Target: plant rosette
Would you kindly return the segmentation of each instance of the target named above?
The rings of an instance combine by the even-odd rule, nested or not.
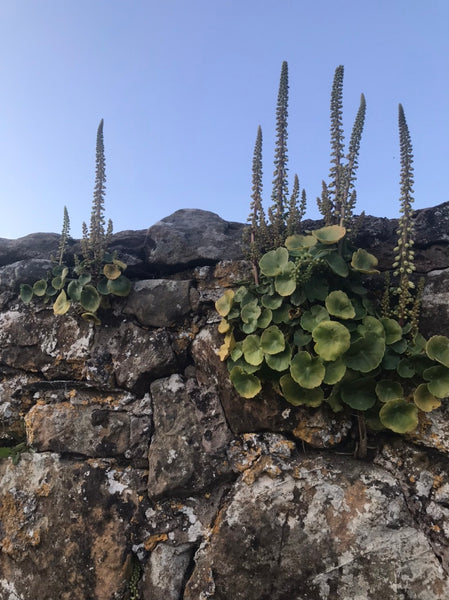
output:
[[[99,275],[94,277],[90,263],[86,260],[80,262],[72,269],[63,264],[56,265],[49,274],[47,278],[35,282],[33,286],[26,284],[20,284],[20,299],[28,305],[35,297],[47,303],[52,302],[54,315],[64,315],[73,306],[85,320],[97,324],[101,323],[97,313],[99,309],[109,307],[109,297],[123,297],[128,296],[131,289],[131,282],[123,273],[128,266],[110,253],[105,253]]]
[[[430,412],[441,405],[441,399],[449,395],[449,339],[445,336],[433,336],[428,341],[419,333],[412,335],[410,325],[403,326],[395,319],[382,317],[374,298],[364,283],[364,276],[379,274],[376,257],[365,250],[352,248],[348,242],[345,227],[333,225],[321,228],[306,235],[294,235],[287,238],[284,246],[265,253],[259,261],[260,283],[227,290],[214,306],[222,319],[217,329],[225,336],[218,353],[222,361],[226,360],[232,384],[242,398],[252,398],[261,392],[263,385],[269,385],[291,405],[316,407],[326,401],[336,413],[342,410],[363,411],[368,427],[375,429],[386,428],[398,433],[406,433],[417,428],[419,411]]]

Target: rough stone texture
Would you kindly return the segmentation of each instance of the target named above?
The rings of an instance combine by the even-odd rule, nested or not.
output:
[[[138,282],[135,285],[130,295],[124,312],[135,316],[140,323],[145,326],[156,327],[169,327],[175,325],[179,321],[186,317],[193,309],[198,307],[197,302],[192,307],[191,296],[192,296],[191,289],[192,281],[182,281],[158,279]]]
[[[133,280],[134,293],[116,301],[98,329],[86,323],[73,312],[57,319],[49,308],[36,302],[26,307],[17,299],[18,285],[45,275],[50,252],[56,252],[60,236],[39,234],[16,240],[0,240],[0,447],[17,447],[22,453],[0,459],[0,600],[126,600],[137,597],[129,581],[136,580],[139,600],[405,600],[448,600],[449,591],[449,439],[447,402],[438,410],[420,417],[418,429],[405,437],[382,433],[369,436],[369,458],[363,463],[352,458],[357,425],[353,415],[333,414],[326,406],[311,410],[292,406],[266,388],[256,399],[242,400],[230,385],[226,366],[216,354],[221,342],[213,303],[225,290],[251,275],[251,264],[241,259],[240,240],[243,224],[227,223],[211,212],[181,210],[147,230],[114,234],[111,245],[129,265],[127,273]],[[449,203],[415,213],[417,237],[416,252],[418,271],[427,275],[423,303],[424,333],[449,333],[447,286],[449,278]],[[366,217],[358,243],[379,255],[381,268],[390,269],[394,245],[395,220]],[[66,259],[70,262],[80,243],[72,241]],[[305,222],[309,230],[321,226],[321,222]]]
[[[218,396],[213,388],[200,389],[193,379],[186,382],[177,374],[168,378],[154,382],[151,387],[154,409],[154,422],[155,432],[151,441],[149,453],[149,467],[148,492],[150,497],[172,494],[195,492],[210,488],[231,472],[226,456],[226,447],[232,436],[225,420]]]
[[[108,600],[121,597],[126,587],[128,562],[132,537],[133,519],[138,512],[143,473],[137,470],[131,471],[117,466],[113,461],[97,460],[70,462],[63,460],[57,454],[37,453],[33,455],[23,455],[18,465],[14,466],[8,461],[0,461],[0,479],[2,483],[0,494],[0,546],[1,550],[0,593],[2,600],[18,599],[63,600],[85,600],[89,598]]]
[[[241,244],[243,225],[239,223],[232,223],[225,221],[212,212],[195,209],[182,209],[163,219],[149,228],[145,246],[146,258],[148,263],[157,267],[176,267],[195,266],[199,264],[210,264],[225,259],[238,259],[242,257]]]
[[[281,600],[370,598],[428,600],[441,599],[449,595],[449,582],[429,542],[413,521],[398,482],[386,471],[378,467],[334,456],[331,460],[320,457],[296,460],[286,464],[272,460],[266,470],[239,480],[226,504],[218,514],[209,539],[197,554],[195,568],[184,593],[184,599],[213,598],[217,600]]]
[[[441,332],[449,331],[449,290],[448,285],[449,273],[449,269],[440,269],[429,272],[427,276],[422,298],[421,323],[422,327],[427,331],[429,335],[441,335]]]

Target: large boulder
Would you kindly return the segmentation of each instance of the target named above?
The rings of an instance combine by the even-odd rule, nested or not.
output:
[[[242,257],[241,243],[244,224],[225,221],[212,212],[196,209],[182,209],[163,219],[149,228],[145,244],[146,259],[149,264],[163,271],[171,271],[192,266],[212,264],[224,259],[238,259]]]

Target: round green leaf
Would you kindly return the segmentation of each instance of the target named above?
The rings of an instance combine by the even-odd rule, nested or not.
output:
[[[262,296],[261,300],[262,306],[268,309],[274,310],[279,308],[282,304],[283,302],[283,298],[277,295],[271,294],[266,294]]]
[[[272,311],[272,319],[275,324],[279,324],[282,323],[286,324],[290,324],[290,311],[291,307],[288,303],[281,305],[281,307],[277,309]]]
[[[294,406],[305,405],[312,407],[316,407],[320,405],[324,399],[324,395],[321,388],[309,389],[304,389],[295,382],[290,375],[286,374],[280,378],[280,384],[283,395],[288,402]]]
[[[257,327],[261,329],[266,329],[270,323],[272,319],[272,311],[269,309],[264,309],[261,313],[261,314],[257,321]]]
[[[310,310],[305,312],[301,318],[300,322],[303,329],[307,331],[312,332],[315,328],[320,322],[325,320],[329,320],[329,315],[326,309],[319,305],[313,305]]]
[[[401,399],[395,399],[384,404],[379,412],[379,417],[382,424],[387,428],[397,433],[402,434],[414,430],[418,424],[418,411],[416,406]]]
[[[264,355],[260,345],[260,340],[259,336],[255,335],[249,335],[243,340],[242,347],[243,352],[245,361],[254,366],[260,365],[263,361]]]
[[[410,378],[414,376],[415,374],[415,370],[412,362],[408,359],[405,358],[400,360],[396,370],[399,375],[404,378]]]
[[[449,396],[449,369],[443,366],[435,366],[427,369],[423,372],[423,376],[428,382],[427,386],[431,394],[432,394],[438,398],[444,398]]]
[[[340,394],[343,402],[354,409],[364,411],[375,405],[377,399],[375,391],[375,379],[367,378],[365,379],[360,379],[348,381],[341,386]]]
[[[66,293],[63,289],[56,299],[53,306],[53,310],[55,315],[62,315],[66,313],[69,309],[71,304],[67,298]]]
[[[365,373],[367,373],[377,368],[381,362],[385,351],[385,343],[384,339],[379,337],[373,333],[367,333],[365,336],[352,343],[349,349],[344,356],[344,360],[348,368]]]
[[[299,329],[295,332],[293,340],[295,345],[295,346],[299,348],[306,345],[307,344],[311,341],[312,337],[310,333],[307,333],[300,329]]]
[[[26,304],[30,303],[31,300],[33,296],[33,289],[30,285],[26,284],[21,284],[20,287],[20,297],[22,301]]]
[[[273,355],[277,354],[285,349],[285,339],[283,334],[281,330],[275,325],[274,325],[267,328],[262,334],[260,340],[260,344],[261,348],[265,354]]]
[[[372,316],[368,316],[364,317],[361,324],[357,327],[357,331],[359,332],[362,337],[369,333],[373,334],[382,339],[385,339],[385,331],[383,325],[381,321]]]
[[[267,276],[271,276],[273,277],[282,273],[288,262],[289,254],[287,248],[281,247],[274,250],[272,250],[263,255],[259,262],[259,265],[261,273]]]
[[[435,409],[441,406],[441,401],[434,396],[429,390],[427,384],[424,383],[419,385],[416,389],[414,393],[414,401],[418,408],[425,412],[430,412]]]
[[[392,352],[387,348],[381,364],[382,368],[383,368],[387,370],[396,370],[399,364],[400,360],[400,356]]]
[[[259,320],[255,319],[247,322],[248,323],[243,323],[243,325],[241,325],[241,330],[246,334],[251,334],[255,332],[257,330],[258,326],[258,321]]]
[[[445,336],[439,335],[435,335],[430,338],[427,342],[426,347],[426,353],[428,357],[438,362],[447,367],[449,367],[449,339]]]
[[[112,280],[108,280],[107,285],[108,292],[112,294],[120,297],[124,297],[128,296],[131,290],[131,282],[125,275],[121,275],[116,279]]]
[[[403,399],[404,395],[403,389],[400,383],[395,381],[387,380],[382,380],[376,384],[375,390],[377,396],[382,403],[385,403],[391,400],[398,399]]]
[[[235,361],[242,357],[243,353],[242,344],[242,342],[236,342],[234,346],[234,347],[230,353],[230,356],[233,361]]]
[[[85,312],[83,313],[82,313],[81,317],[85,320],[96,325],[101,325],[101,321],[96,314],[89,312]]]
[[[230,373],[230,379],[236,390],[242,398],[252,398],[260,392],[262,387],[259,379],[254,375],[246,373],[242,368],[235,366]]]
[[[385,332],[385,340],[387,345],[392,344],[401,340],[402,336],[402,328],[396,320],[389,318],[381,318],[380,320],[384,328]]]
[[[330,225],[332,226],[327,226],[314,231],[312,231],[312,235],[320,242],[325,245],[334,244],[344,237],[346,233],[346,229],[344,227],[337,225]]]
[[[334,385],[342,380],[346,372],[346,366],[341,357],[336,360],[325,364],[325,375],[323,380],[326,384],[330,385]]]
[[[67,289],[67,293],[69,297],[73,300],[77,302],[80,302],[81,296],[81,292],[83,288],[83,285],[78,281],[80,280],[72,280],[68,285]]]
[[[82,290],[80,296],[80,305],[84,308],[86,312],[95,313],[98,309],[100,305],[100,297],[96,288],[91,285],[86,285]]]
[[[113,262],[113,264],[118,266],[121,270],[122,271],[126,270],[127,266],[127,264],[120,260],[114,258],[112,262]]]
[[[275,371],[283,372],[289,368],[291,360],[292,350],[289,344],[286,344],[285,348],[283,351],[276,354],[266,354],[265,359],[268,366]]]
[[[346,278],[349,273],[349,269],[347,264],[345,260],[336,252],[332,252],[326,256],[325,259],[329,266],[333,272],[341,277]]]
[[[312,357],[307,351],[299,351],[291,361],[290,369],[290,373],[293,379],[303,388],[310,389],[320,386],[324,378],[325,372],[325,368],[320,358],[318,357]]]
[[[63,289],[63,288],[65,284],[65,277],[59,276],[57,276],[52,279],[51,284],[55,289],[59,290]]]
[[[227,366],[230,373],[235,366],[241,368],[244,372],[248,374],[252,374],[256,372],[260,369],[260,365],[258,366],[251,365],[244,360],[243,356],[242,356],[236,360],[229,358],[227,362]]]
[[[33,292],[36,296],[41,297],[45,295],[47,287],[47,281],[43,279],[36,281],[33,286]]]
[[[219,315],[223,317],[227,316],[233,304],[234,295],[235,295],[233,290],[230,289],[225,291],[224,295],[219,298],[215,303],[215,308]]]
[[[345,292],[338,290],[332,292],[326,297],[325,304],[327,311],[328,309],[329,314],[337,317],[343,319],[351,319],[355,317],[355,310],[349,298]]]
[[[380,272],[375,268],[378,264],[378,259],[373,255],[369,253],[363,249],[359,249],[353,253],[351,264],[352,268],[357,271],[366,274],[377,274]]]
[[[314,350],[324,361],[334,361],[349,349],[351,336],[347,328],[340,323],[333,321],[322,321],[312,330],[312,336],[315,342]]]
[[[275,277],[275,289],[278,294],[283,297],[291,295],[296,289],[296,284],[295,267],[293,263],[289,262],[283,272]]]
[[[297,234],[286,237],[285,245],[288,250],[292,256],[296,256],[302,253],[313,246],[317,243],[317,239],[311,235],[306,236]]]
[[[46,296],[51,297],[57,295],[58,291],[50,285],[48,285],[46,291]]]
[[[118,278],[121,274],[122,272],[118,265],[111,263],[113,264],[108,264],[104,265],[103,270],[103,272],[106,278],[110,280],[114,280]]]
[[[256,298],[243,306],[241,310],[241,318],[244,323],[248,323],[251,321],[257,321],[261,314],[261,309],[258,304]]]

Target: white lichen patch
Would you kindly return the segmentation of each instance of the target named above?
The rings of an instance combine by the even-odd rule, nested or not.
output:
[[[114,469],[111,469],[106,471],[108,490],[111,494],[128,495],[132,494],[132,490],[129,487],[129,482],[125,480],[127,480],[127,474],[124,472],[120,472]]]
[[[2,593],[1,597],[5,600],[25,600],[22,594],[18,593],[13,582],[5,579],[0,579],[0,590]]]

